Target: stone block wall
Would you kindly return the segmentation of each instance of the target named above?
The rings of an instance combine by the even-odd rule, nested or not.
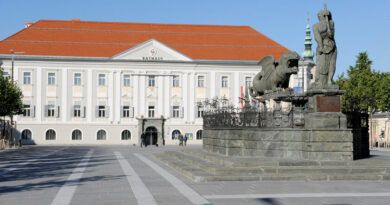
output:
[[[249,128],[241,129],[238,128],[234,129],[204,129],[203,146],[205,150],[227,156],[262,157],[285,158],[296,160],[352,160],[354,156],[353,153],[353,134],[351,129],[317,129],[277,128]]]

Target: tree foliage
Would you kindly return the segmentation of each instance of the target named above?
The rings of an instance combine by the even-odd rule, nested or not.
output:
[[[11,81],[13,80],[8,77],[3,76],[3,71],[4,70],[0,69],[0,116],[11,116],[19,114],[23,113],[22,112],[23,105],[22,100],[22,92],[15,82]]]
[[[350,67],[347,72],[347,77],[342,74],[338,77],[336,83],[339,85],[340,89],[345,90],[345,94],[343,97],[343,111],[345,112],[356,111],[361,112],[378,111],[376,110],[385,111],[390,111],[390,73],[383,72],[379,72],[372,69],[372,62],[369,58],[367,52],[362,52],[357,55],[356,65]]]

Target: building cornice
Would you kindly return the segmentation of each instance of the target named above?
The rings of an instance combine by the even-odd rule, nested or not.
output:
[[[159,61],[147,61],[143,60],[123,59],[104,58],[98,57],[80,57],[58,56],[45,56],[13,55],[0,55],[0,61],[5,60],[12,60],[12,56],[15,61],[46,61],[69,62],[91,62],[114,63],[134,63],[157,64],[165,63],[174,64],[192,64],[219,65],[257,65],[259,61],[247,60],[204,60],[182,61],[169,60]]]

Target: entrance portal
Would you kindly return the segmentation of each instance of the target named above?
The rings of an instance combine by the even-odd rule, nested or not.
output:
[[[145,146],[150,145],[154,145],[158,146],[157,143],[157,139],[158,141],[157,136],[158,136],[157,129],[155,127],[151,126],[152,127],[147,127],[145,131]]]

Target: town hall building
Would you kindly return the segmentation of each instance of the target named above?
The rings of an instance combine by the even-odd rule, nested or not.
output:
[[[240,99],[243,90],[250,86],[252,79],[261,69],[257,62],[266,55],[274,55],[276,60],[288,49],[248,26],[195,25],[137,23],[98,22],[75,20],[42,20],[29,24],[25,28],[0,42],[0,59],[5,75],[12,76],[23,91],[24,114],[16,117],[18,135],[24,143],[45,144],[140,144],[140,135],[146,133],[147,143],[151,145],[176,144],[179,133],[188,137],[188,144],[202,144],[202,113],[204,108],[198,103],[214,97],[225,97],[236,106],[240,106]]]

